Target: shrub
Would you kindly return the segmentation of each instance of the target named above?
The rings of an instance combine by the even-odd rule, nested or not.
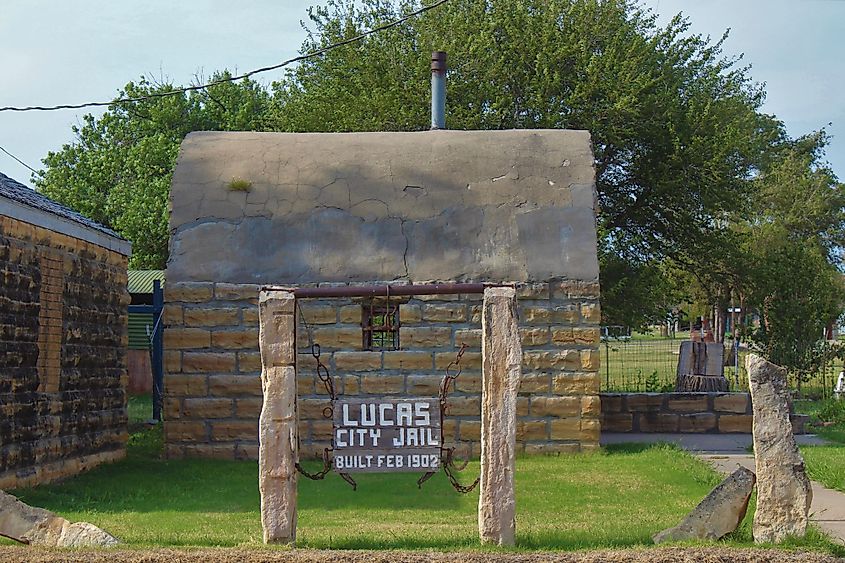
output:
[[[845,423],[845,400],[839,400],[835,398],[830,398],[823,401],[816,415],[820,421],[824,422],[841,423]]]

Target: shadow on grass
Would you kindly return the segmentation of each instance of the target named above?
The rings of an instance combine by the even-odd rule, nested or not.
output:
[[[619,548],[651,545],[650,534],[675,523],[699,501],[719,478],[699,461],[672,444],[621,444],[590,455],[520,458],[517,462],[517,551]],[[194,460],[160,460],[161,430],[156,428],[133,436],[127,459],[54,485],[15,492],[26,502],[81,520],[92,521],[126,540],[129,546],[260,546],[261,532],[256,462],[246,461]],[[441,472],[418,489],[416,485],[417,474],[358,475],[358,492],[333,473],[321,481],[299,480],[299,547],[343,549],[481,550],[477,534],[477,491],[463,496],[453,490]],[[479,473],[476,460],[460,476],[467,483]],[[735,540],[747,546],[746,534]],[[318,470],[317,463],[308,463],[308,470]]]
[[[517,526],[517,539],[516,546],[509,548],[482,545],[476,533],[455,534],[449,537],[422,537],[413,534],[383,538],[359,536],[312,539],[306,529],[301,530],[297,539],[297,546],[306,548],[348,550],[428,550],[459,551],[463,550],[500,552],[505,551],[573,551],[595,549],[617,549],[654,546],[647,534],[640,537],[620,539],[600,537],[588,532],[573,534],[540,534],[522,533]]]
[[[171,511],[188,512],[257,512],[260,502],[258,487],[258,467],[256,461],[242,461],[195,459],[161,460],[161,427],[154,427],[132,435],[126,460],[102,466],[62,482],[30,489],[13,491],[22,501],[60,513],[89,511],[106,513]],[[312,481],[300,476],[299,485],[299,509],[340,510],[355,507],[372,510],[402,506],[431,511],[448,510],[457,506],[456,494],[440,472],[418,489],[416,482],[419,475],[412,473],[356,475],[359,486],[356,492],[334,472],[330,472],[323,481]],[[474,479],[477,472],[477,463],[468,467],[466,479]],[[320,468],[317,462],[303,462],[304,467],[313,473]]]

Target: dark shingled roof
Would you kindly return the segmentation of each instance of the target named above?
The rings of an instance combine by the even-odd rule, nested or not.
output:
[[[79,213],[52,200],[40,194],[17,181],[5,175],[0,172],[0,196],[37,209],[76,223],[112,237],[125,240],[112,230],[96,222],[85,217]]]

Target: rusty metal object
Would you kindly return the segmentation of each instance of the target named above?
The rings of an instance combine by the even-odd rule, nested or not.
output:
[[[455,448],[446,448],[443,432],[445,415],[448,409],[448,394],[450,387],[462,373],[461,360],[468,346],[463,342],[455,358],[446,368],[446,374],[441,383],[439,396],[441,408],[441,466],[450,483],[457,492],[464,494],[471,492],[478,484],[480,480],[480,475],[469,485],[462,485],[453,472],[459,472],[467,467],[468,459],[459,464],[455,463]],[[420,485],[427,479],[421,478]]]
[[[431,59],[431,130],[445,129],[446,75],[446,53],[442,51],[433,51]]]
[[[311,352],[316,362],[316,373],[317,377],[324,385],[331,398],[332,405],[323,409],[322,413],[325,418],[331,419],[333,415],[333,407],[336,396],[332,379],[326,367],[321,361],[320,356],[321,352],[319,344],[313,343],[313,332],[304,317],[301,310],[298,306],[299,315],[301,320],[306,329],[311,347]],[[333,464],[330,454],[333,450],[333,447],[329,448],[325,448],[322,455],[323,467],[318,473],[311,473],[306,470],[297,462],[295,465],[296,470],[304,476],[312,480],[322,480],[331,471]]]
[[[446,72],[446,67],[447,53],[443,51],[433,51],[431,57],[431,72]]]
[[[352,286],[325,288],[302,288],[303,298],[319,297],[378,296],[471,293],[480,293],[493,284],[432,284],[434,285],[376,286]],[[453,488],[460,493],[469,493],[479,484],[480,476],[467,486],[460,483],[455,474],[466,468],[468,461],[456,462],[455,448],[446,448],[444,442],[443,421],[448,408],[448,394],[455,381],[462,373],[461,360],[468,346],[462,343],[456,357],[446,368],[446,374],[441,382],[438,400],[440,408],[440,465]],[[327,367],[321,362],[321,346],[313,341],[313,333],[300,309],[300,317],[307,331],[311,352],[316,362],[315,372],[318,380],[323,383],[333,405],[324,409],[322,414],[326,418],[333,418],[337,396],[331,375]],[[330,472],[334,465],[330,455],[335,450],[334,435],[332,435],[332,447],[325,448],[322,457],[323,467],[318,473],[308,473],[298,462],[295,467],[301,474],[313,480],[322,480]],[[348,472],[339,471],[337,474],[357,490],[357,484]],[[416,482],[419,488],[437,472],[429,471],[420,476]]]
[[[347,473],[339,473],[339,476],[352,486],[353,490],[353,491],[357,491],[357,482]]]
[[[313,343],[311,346],[311,352],[316,362],[316,374],[319,381],[322,382],[333,404],[337,398],[333,383],[333,379],[330,374],[327,367],[322,363],[320,358],[321,352],[320,344]],[[326,417],[326,409],[324,409],[323,413],[326,418],[331,418],[331,414]]]
[[[467,465],[467,461],[459,469],[456,464],[453,462],[454,448],[448,448],[446,451],[446,459],[442,464],[443,470],[450,482],[450,483],[457,492],[464,494],[470,493],[480,482],[480,474],[470,485],[462,485],[452,471],[459,471]]]
[[[323,468],[318,472],[313,474],[308,472],[297,462],[295,465],[297,471],[306,477],[312,480],[322,480],[331,470],[333,465],[329,455],[331,448],[325,448],[322,456],[323,464]]]
[[[502,284],[468,283],[445,283],[443,284],[432,284],[378,285],[299,288],[291,290],[297,298],[322,298],[345,297],[379,297],[454,294],[482,294],[485,288]]]

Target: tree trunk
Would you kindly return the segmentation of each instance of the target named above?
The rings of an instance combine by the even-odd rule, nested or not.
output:
[[[718,330],[716,334],[716,342],[724,343],[725,339],[725,335],[727,330],[727,318],[726,305],[721,302],[717,311],[718,325]]]

